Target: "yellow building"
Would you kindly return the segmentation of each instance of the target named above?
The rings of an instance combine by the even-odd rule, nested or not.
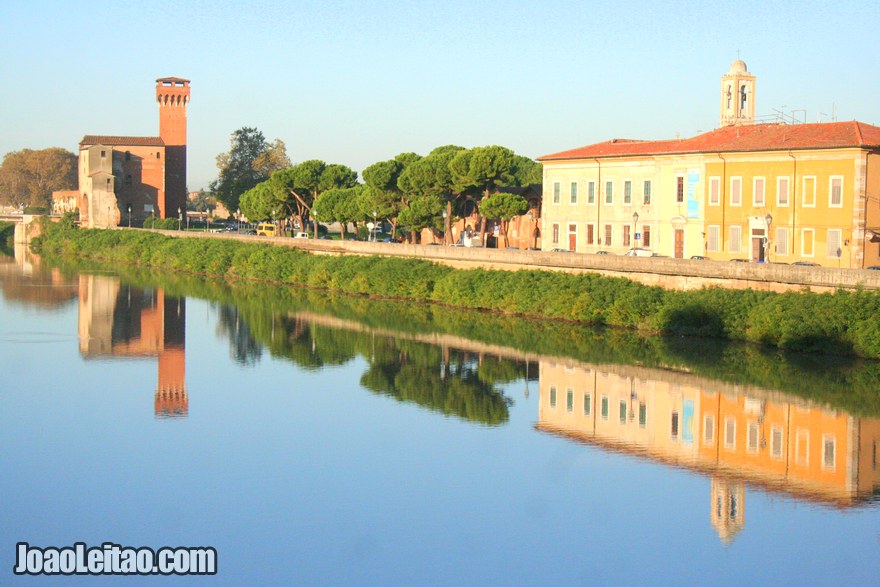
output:
[[[721,128],[687,139],[648,141],[616,139],[538,158],[544,166],[544,250],[563,249],[588,253],[603,250],[622,255],[632,248],[644,248],[655,254],[683,259],[697,255],[719,260],[745,259],[757,262],[806,262],[835,267],[866,267],[880,262],[880,127],[852,121],[810,124],[754,124],[755,78],[739,60],[721,80]]]
[[[711,476],[711,524],[723,542],[730,542],[745,526],[745,485],[753,486],[836,507],[851,507],[871,499],[880,488],[880,463],[877,456],[880,443],[880,419],[860,417],[783,394],[775,390],[742,387],[669,370],[541,360],[540,364],[538,429],[615,452],[626,453]]]

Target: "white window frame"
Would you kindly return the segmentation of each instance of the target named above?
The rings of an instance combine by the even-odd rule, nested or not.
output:
[[[555,244],[558,245],[559,243],[560,223],[552,223],[551,228],[551,244]]]
[[[708,202],[709,206],[721,206],[721,178],[718,176],[713,176],[709,178],[709,193]]]
[[[770,455],[772,459],[781,460],[784,455],[783,448],[784,436],[784,432],[781,426],[773,425],[771,428],[770,439],[771,437],[770,448]],[[777,437],[778,439],[778,445],[777,442]]]
[[[843,208],[844,190],[844,175],[833,175],[829,176],[829,180],[828,205],[829,208]],[[833,203],[833,184],[835,180],[840,180],[840,201],[836,204]]]
[[[738,225],[731,225],[729,228],[729,251],[733,253],[740,253],[742,248],[742,227]],[[736,234],[736,240],[734,240],[734,234]],[[736,243],[736,246],[733,244]]]
[[[779,256],[789,256],[788,245],[788,227],[776,227],[775,240],[775,253]]]
[[[642,199],[643,205],[653,205],[653,187],[651,179],[647,179],[643,181],[643,188]]]
[[[795,464],[808,466],[810,461],[810,435],[808,430],[801,428],[796,429],[794,452],[795,452]],[[801,445],[801,439],[803,438],[805,449],[802,456],[799,449]]]
[[[623,186],[623,204],[626,206],[631,206],[633,203],[633,183],[631,179],[624,179]],[[627,196],[627,187],[630,194]],[[629,201],[627,201],[627,197],[629,198]]]
[[[604,197],[604,201],[605,205],[613,205],[614,179],[606,179],[605,184]]]
[[[802,179],[802,207],[811,208],[815,208],[817,199],[817,188],[818,188],[816,176],[804,176]],[[812,181],[813,188],[812,193],[812,203],[807,203],[807,181]]]
[[[713,446],[715,441],[715,424],[713,415],[708,413],[704,415],[703,432],[703,443],[707,446]]]
[[[822,441],[822,457],[821,461],[823,470],[836,470],[836,458],[837,454],[836,447],[836,437],[831,434],[823,434]],[[829,464],[826,460],[826,447],[830,441],[832,448],[832,462]]]
[[[600,398],[600,418],[605,421],[608,421],[610,417],[610,402],[609,398],[607,394],[603,394]]]
[[[724,445],[725,449],[733,450],[736,446],[736,419],[730,416],[726,416],[724,422]]]
[[[803,228],[801,232],[801,256],[811,258],[815,257],[815,229],[811,228]],[[811,245],[811,252],[809,254],[805,252],[805,244],[809,241]],[[809,235],[809,239],[807,239],[808,233]]]
[[[587,205],[596,205],[596,180],[587,180]]]
[[[766,181],[765,177],[753,177],[753,206],[758,207],[764,207],[766,204]],[[759,189],[760,185],[760,201],[758,197]]]
[[[574,409],[574,390],[571,388],[566,388],[566,411],[569,413],[573,413]]]
[[[842,236],[842,229],[827,229],[826,238],[826,257],[836,259],[841,258],[842,254],[843,241]],[[837,235],[833,238],[836,240],[837,245],[832,251],[832,235]],[[837,255],[840,250],[841,256]]]
[[[592,416],[592,396],[591,392],[585,392],[583,395],[583,416]]]
[[[735,176],[730,178],[730,207],[742,207],[742,176]],[[739,201],[734,201],[735,194]]]
[[[552,184],[552,204],[560,204],[561,200],[561,181],[554,181]]]
[[[757,421],[749,421],[747,429],[747,453],[756,454],[759,448],[759,427]]]
[[[721,233],[721,225],[707,225],[707,239],[706,248],[707,252],[720,252],[721,248],[721,242],[722,238]]]
[[[788,176],[777,176],[776,197],[776,203],[778,207],[788,207],[791,200],[791,178]],[[781,187],[784,182],[786,186],[786,198],[784,202],[781,198],[782,191]]]
[[[578,201],[578,182],[573,180],[570,184],[570,199],[569,203],[572,205],[576,205]]]
[[[549,386],[549,398],[548,396],[549,403],[549,407],[554,410],[557,406],[557,386]]]

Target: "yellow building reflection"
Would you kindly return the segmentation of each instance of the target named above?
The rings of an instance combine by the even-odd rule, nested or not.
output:
[[[81,355],[86,358],[124,357],[131,358],[158,358],[157,384],[154,396],[154,412],[157,417],[182,417],[188,414],[188,396],[185,384],[185,298],[166,296],[163,289],[145,288],[122,284],[116,277],[97,275],[81,275],[79,279],[79,317],[78,324]]]
[[[540,362],[540,391],[538,429],[601,447],[699,471],[711,476],[711,522],[722,540],[729,543],[745,526],[745,483],[838,507],[851,507],[880,490],[877,450],[880,439],[880,419],[860,418],[770,390],[725,384],[684,373],[630,366],[554,362],[546,359]]]

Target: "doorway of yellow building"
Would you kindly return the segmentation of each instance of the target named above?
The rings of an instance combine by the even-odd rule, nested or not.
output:
[[[766,244],[766,239],[765,230],[761,228],[753,228],[751,236],[751,257],[753,262],[765,262]]]

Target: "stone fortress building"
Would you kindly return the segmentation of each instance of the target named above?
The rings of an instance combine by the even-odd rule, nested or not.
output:
[[[82,225],[90,227],[140,226],[147,217],[167,218],[182,217],[186,214],[187,109],[190,98],[190,81],[182,78],[167,77],[157,79],[155,92],[159,110],[159,136],[135,136],[85,135],[80,143],[78,169],[79,189],[76,193],[76,204],[79,209]],[[63,192],[53,196],[56,200],[67,195]]]

